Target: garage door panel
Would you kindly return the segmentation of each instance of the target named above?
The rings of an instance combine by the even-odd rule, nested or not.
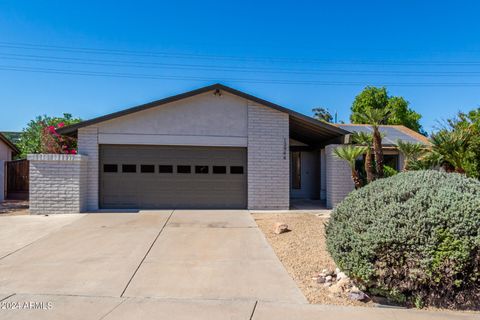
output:
[[[184,147],[159,146],[100,145],[100,207],[105,208],[245,208],[247,203],[246,160],[246,148]],[[244,174],[231,174],[229,170],[230,166],[243,166]],[[121,172],[124,164],[135,165],[136,173]],[[118,166],[117,172],[103,172],[103,166],[109,164]],[[179,165],[191,166],[191,173],[176,173]],[[173,173],[160,173],[159,165],[173,167]],[[141,172],[141,165],[154,165],[154,172]],[[208,166],[208,173],[196,173],[195,166]],[[213,166],[226,167],[222,169],[227,173],[213,173]]]

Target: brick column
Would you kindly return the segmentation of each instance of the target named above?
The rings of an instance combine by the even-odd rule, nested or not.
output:
[[[87,164],[87,157],[80,155],[50,154],[32,154],[27,157],[29,161],[30,178],[29,185],[29,198],[30,214],[36,214],[78,213],[86,210]]]
[[[325,147],[326,182],[326,204],[328,208],[332,208],[346,197],[350,192],[354,190],[354,184],[351,177],[351,170],[347,162],[337,157],[333,154],[333,150],[342,145],[329,145]]]
[[[263,106],[249,104],[248,109],[248,209],[280,209],[285,210],[289,208],[289,115]]]
[[[99,209],[99,157],[98,134],[98,127],[86,127],[78,129],[78,152],[79,154],[88,156],[87,190],[87,209],[93,211]]]

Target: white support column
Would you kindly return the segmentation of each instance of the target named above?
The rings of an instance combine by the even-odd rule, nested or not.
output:
[[[86,196],[87,210],[95,211],[99,209],[99,155],[98,132],[98,127],[86,127],[78,130],[78,154],[89,156],[88,157],[87,190]]]

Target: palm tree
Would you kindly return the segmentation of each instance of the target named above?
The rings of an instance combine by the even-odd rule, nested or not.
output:
[[[375,158],[376,178],[384,178],[383,161],[382,138],[379,128],[380,125],[385,124],[389,113],[389,111],[384,109],[376,109],[370,108],[363,112],[356,115],[361,121],[372,126],[373,132],[373,147]]]
[[[373,166],[372,151],[373,139],[373,135],[369,133],[365,132],[355,132],[353,135],[353,139],[354,143],[356,143],[366,147],[365,161],[364,165],[368,183],[372,182],[375,178]]]
[[[348,146],[339,147],[333,150],[335,156],[348,162],[351,169],[351,175],[356,189],[362,188],[362,182],[358,172],[355,167],[356,159],[365,153],[367,148],[365,147],[361,147],[357,146],[347,145]]]
[[[396,144],[400,153],[404,156],[404,161],[402,171],[407,171],[410,169],[410,165],[416,161],[423,155],[425,151],[425,147],[420,143],[416,143],[406,142],[399,140],[398,139]]]
[[[435,164],[443,166],[449,171],[449,166],[453,168],[453,171],[460,173],[465,173],[464,164],[464,160],[467,158],[469,150],[468,149],[472,135],[471,127],[468,127],[461,130],[452,131],[446,130],[442,130],[432,135],[430,139],[432,146],[431,151],[427,156],[427,158],[433,160]]]

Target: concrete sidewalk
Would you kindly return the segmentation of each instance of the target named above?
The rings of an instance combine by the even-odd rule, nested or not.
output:
[[[139,319],[145,320],[156,319],[179,320],[222,320],[226,319],[237,320],[337,320],[397,320],[401,319],[416,320],[455,320],[480,319],[480,314],[456,312],[420,311],[389,308],[367,308],[301,304],[271,303],[259,301],[239,300],[202,300],[138,298],[87,297],[81,296],[42,295],[14,295],[1,302],[6,307],[29,302],[43,303],[46,309],[26,309],[20,310],[0,309],[0,319],[5,320],[27,320],[31,319],[42,320],[68,319],[75,320],[116,320]]]

